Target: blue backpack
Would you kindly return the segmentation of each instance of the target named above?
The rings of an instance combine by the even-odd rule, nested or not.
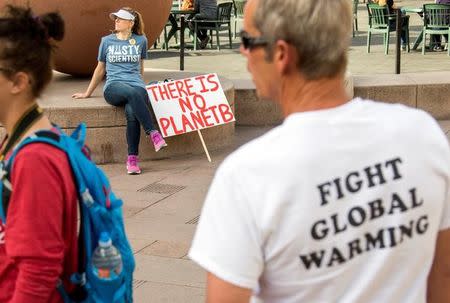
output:
[[[23,141],[15,148],[7,161],[0,163],[0,175],[1,179],[0,186],[0,218],[5,224],[8,203],[11,190],[11,185],[8,179],[11,174],[12,164],[17,154],[24,146],[34,143],[45,143],[57,147],[66,153],[70,163],[78,193],[81,221],[80,228],[78,260],[79,260],[78,271],[71,276],[71,282],[76,285],[74,292],[69,294],[64,288],[62,282],[58,282],[57,288],[66,303],[80,302],[85,303],[132,303],[132,277],[135,266],[135,262],[132,250],[125,234],[122,211],[122,200],[116,197],[111,190],[109,182],[103,171],[91,161],[85,144],[86,126],[82,122],[70,137],[61,131],[57,134],[50,131],[40,131]],[[94,251],[97,246],[101,232],[108,232],[112,240],[113,245],[120,251],[123,264],[122,272],[113,278],[101,279],[94,273],[91,260]]]

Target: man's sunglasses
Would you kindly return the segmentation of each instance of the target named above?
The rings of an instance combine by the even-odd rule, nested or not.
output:
[[[241,39],[241,43],[244,49],[246,49],[246,50],[261,46],[267,46],[269,43],[265,38],[261,37],[253,37],[249,35],[246,31],[241,31],[240,34]]]

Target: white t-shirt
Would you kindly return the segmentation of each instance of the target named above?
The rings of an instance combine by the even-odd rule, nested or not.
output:
[[[350,102],[332,109],[292,114],[280,126],[242,147],[227,158],[218,170],[208,193],[189,255],[191,259],[218,277],[235,285],[254,290],[252,302],[353,302],[374,303],[425,302],[427,277],[433,260],[436,237],[439,230],[450,228],[450,153],[448,141],[434,119],[424,112],[402,106],[355,99]]]

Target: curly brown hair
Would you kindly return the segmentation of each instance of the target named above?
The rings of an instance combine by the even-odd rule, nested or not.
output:
[[[62,40],[64,36],[64,22],[61,16],[55,12],[48,13],[37,16],[33,14],[31,8],[11,5],[7,5],[4,10],[0,18],[0,64],[2,67],[1,72],[9,77],[20,71],[28,73],[31,79],[31,83],[32,93],[34,97],[39,97],[46,86],[50,81],[52,76],[52,66],[51,62],[52,52],[54,45],[51,40]]]

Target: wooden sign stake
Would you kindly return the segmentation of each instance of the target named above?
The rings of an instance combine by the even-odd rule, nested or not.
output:
[[[202,135],[200,131],[201,130],[197,130],[198,134],[202,144],[207,157],[208,161],[211,162],[211,159],[207,148]]]

